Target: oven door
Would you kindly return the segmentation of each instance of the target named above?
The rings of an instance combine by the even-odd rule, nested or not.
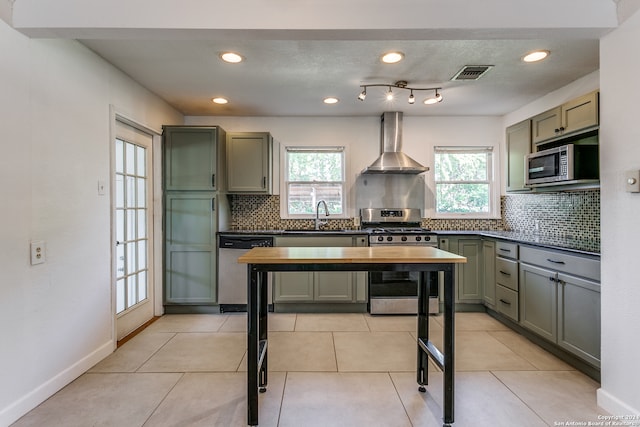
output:
[[[430,298],[435,298],[436,303],[438,296],[438,275],[436,271],[432,273],[391,271],[384,271],[380,272],[369,272],[369,312],[372,314],[417,314],[417,308],[418,286],[422,281],[426,281],[429,292]],[[437,304],[434,309],[430,303],[429,313],[438,313]]]

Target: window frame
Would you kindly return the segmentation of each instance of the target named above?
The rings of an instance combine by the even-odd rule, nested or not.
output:
[[[315,219],[315,213],[309,214],[290,214],[288,209],[289,203],[289,184],[294,183],[324,183],[339,184],[341,187],[342,201],[342,214],[331,214],[329,218],[338,219],[349,218],[347,204],[349,199],[347,193],[347,170],[346,165],[347,147],[343,146],[284,146],[282,153],[282,163],[284,166],[282,175],[282,180],[280,200],[280,215],[282,219]],[[289,153],[299,153],[302,152],[333,153],[341,154],[342,181],[289,181]]]
[[[484,145],[482,146],[433,146],[434,172],[431,176],[432,192],[432,202],[429,210],[431,219],[501,219],[500,206],[499,177],[496,172],[499,163],[497,147]],[[461,184],[478,183],[487,183],[489,186],[489,211],[485,213],[480,212],[466,213],[447,213],[437,212],[437,185],[441,183]],[[488,155],[487,162],[487,179],[482,181],[478,180],[471,181],[465,180],[458,180],[440,181],[436,180],[436,160],[439,153],[452,153],[465,154],[474,153],[485,153]]]

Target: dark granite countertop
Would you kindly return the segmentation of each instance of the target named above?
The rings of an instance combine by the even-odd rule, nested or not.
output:
[[[333,235],[365,235],[369,233],[362,230],[323,230],[301,229],[294,230],[237,230],[221,231],[217,233],[220,235],[270,235],[274,236],[289,235],[324,235],[328,236]]]
[[[579,239],[563,237],[538,235],[513,231],[464,230],[460,231],[446,230],[433,230],[437,235],[470,235],[496,238],[513,242],[553,249],[559,249],[587,255],[600,256],[600,240],[595,240]]]
[[[438,235],[467,235],[496,238],[509,241],[552,249],[558,249],[586,255],[596,256],[600,256],[600,240],[594,240],[578,239],[563,237],[535,235],[534,234],[511,231],[469,230],[431,230]],[[221,235],[251,235],[262,236],[266,235],[277,236],[312,236],[316,235],[329,236],[359,235],[368,234],[366,230],[307,230],[233,230],[217,232]]]

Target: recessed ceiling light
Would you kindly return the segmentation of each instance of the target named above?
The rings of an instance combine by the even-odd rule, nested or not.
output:
[[[544,59],[548,56],[550,52],[546,50],[539,50],[528,53],[521,59],[525,62],[536,62]]]
[[[404,58],[404,54],[401,52],[391,52],[384,54],[382,57],[382,61],[385,63],[391,64],[399,62]]]
[[[335,97],[328,97],[323,100],[323,102],[326,104],[335,104],[339,102],[339,99]]]
[[[224,61],[230,63],[237,63],[242,62],[243,58],[242,56],[236,53],[232,52],[226,52],[221,54],[220,53],[220,58]]]
[[[227,104],[228,102],[229,101],[225,98],[221,97],[217,97],[212,99],[212,102],[218,104]]]

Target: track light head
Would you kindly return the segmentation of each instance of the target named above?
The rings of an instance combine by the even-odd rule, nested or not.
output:
[[[391,86],[389,86],[388,89],[388,91],[386,95],[386,100],[388,101],[392,101],[394,98],[394,96],[391,89]]]
[[[409,105],[410,104],[414,104],[415,102],[415,96],[413,95],[413,91],[412,89],[409,97],[408,100]]]
[[[366,87],[364,87],[363,91],[358,95],[358,99],[361,101],[364,101],[366,97]]]

